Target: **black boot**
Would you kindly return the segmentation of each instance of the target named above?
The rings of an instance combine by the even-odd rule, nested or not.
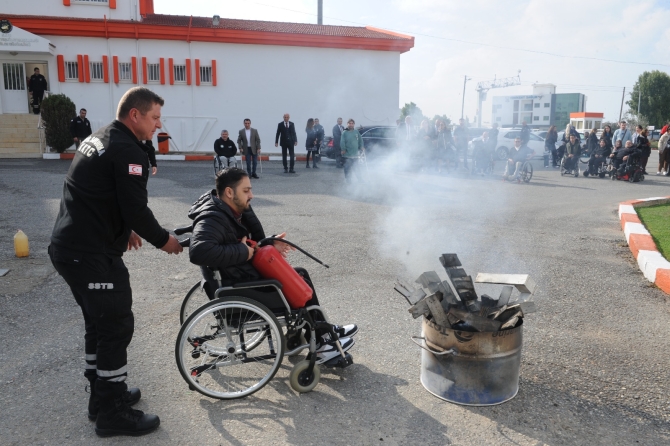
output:
[[[89,381],[90,397],[88,407],[88,418],[92,421],[96,421],[99,410],[99,398],[96,391],[97,376],[85,376]],[[136,404],[141,398],[141,392],[139,388],[127,388],[127,384],[121,383],[126,387],[126,391],[123,394],[124,401],[130,406]]]
[[[100,380],[96,380],[96,392],[99,398],[100,408],[97,418],[95,431],[98,436],[105,437],[118,435],[139,436],[153,432],[160,424],[159,417],[155,415],[145,414],[141,411],[133,409],[128,405],[124,399],[124,395],[127,391],[127,386],[123,383],[116,383]]]

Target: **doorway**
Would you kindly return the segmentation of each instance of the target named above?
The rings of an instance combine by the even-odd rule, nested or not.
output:
[[[23,62],[0,61],[2,72],[2,81],[0,87],[0,92],[2,103],[3,113],[28,113],[30,109],[28,104],[27,81],[25,74],[25,68]]]

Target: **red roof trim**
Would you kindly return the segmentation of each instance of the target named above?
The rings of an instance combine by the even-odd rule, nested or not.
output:
[[[184,24],[180,23],[181,16],[149,15],[147,20],[142,22],[96,19],[89,19],[16,15],[3,15],[15,25],[29,32],[39,35],[94,37],[194,41],[227,43],[274,45],[372,50],[405,52],[414,47],[414,38],[387,31],[380,32],[373,28],[353,27],[333,27],[320,25],[294,24],[275,22],[237,21],[233,22],[246,22],[246,29],[239,29],[216,27],[211,27],[211,18],[193,17],[192,24],[189,28],[190,17],[183,17]],[[210,27],[202,26],[202,19],[209,19]],[[163,20],[171,24],[154,23],[167,17],[175,20]],[[251,26],[259,23],[265,26]]]

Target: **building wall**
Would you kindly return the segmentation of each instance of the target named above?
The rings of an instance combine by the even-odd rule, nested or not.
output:
[[[20,1],[4,0],[11,4],[11,11],[3,11],[8,13],[20,15],[35,15],[57,17],[88,18],[95,18],[100,19],[106,16],[108,20],[139,20],[139,2],[142,0],[116,0],[116,8],[110,8],[109,2],[70,0],[70,6],[65,6],[63,0],[38,0]],[[39,6],[35,7],[38,2]]]
[[[492,122],[498,123],[499,127],[507,127],[520,126],[524,120],[533,128],[547,128],[551,125],[556,125],[559,129],[565,127],[569,121],[570,113],[584,111],[584,95],[579,93],[557,94],[551,94],[548,89],[544,94],[508,96],[494,96],[492,100]]]
[[[121,62],[131,62],[131,57],[136,57],[138,65],[138,84],[143,85],[141,59],[146,56],[148,63],[158,63],[160,57],[165,58],[166,79],[168,58],[173,58],[175,65],[191,58],[191,71],[194,77],[194,59],[199,59],[202,65],[211,65],[211,59],[217,60],[217,86],[207,85],[195,86],[195,76],[191,85],[151,84],[146,85],[164,98],[163,117],[165,128],[172,136],[171,151],[211,151],[213,143],[223,129],[228,129],[235,141],[245,118],[251,118],[253,128],[258,128],[264,152],[275,152],[274,141],[276,128],[284,113],[288,112],[296,126],[299,141],[298,152],[304,152],[304,126],[309,117],[318,117],[329,135],[337,117],[356,119],[357,125],[394,125],[398,114],[399,92],[399,52],[211,43],[120,39],[107,39],[44,36],[56,46],[55,54],[64,56],[64,61],[77,61],[77,55],[88,55],[90,62],[100,62],[105,54],[109,59],[109,83],[99,82],[82,83],[76,80],[59,83],[55,56],[49,62],[51,91],[68,95],[79,108],[86,108],[93,127],[97,128],[114,119],[116,106],[124,93],[136,83],[113,83],[113,55]]]

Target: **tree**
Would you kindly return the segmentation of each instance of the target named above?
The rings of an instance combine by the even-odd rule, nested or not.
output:
[[[645,121],[649,124],[659,127],[663,126],[670,118],[670,76],[666,73],[656,70],[649,72],[646,71],[640,75],[630,94],[630,98],[626,103],[629,108],[628,114],[640,123]],[[638,99],[639,101],[639,116],[638,115]]]
[[[425,119],[421,109],[413,102],[405,104],[400,111],[401,112],[400,117],[401,122],[404,121],[406,116],[411,116],[413,121],[414,125],[420,124],[423,119]]]
[[[51,95],[44,99],[41,105],[41,117],[45,130],[46,144],[54,149],[59,153],[63,152],[69,147],[73,145],[73,139],[69,130],[71,121],[76,115],[76,108],[74,103],[64,94]]]

